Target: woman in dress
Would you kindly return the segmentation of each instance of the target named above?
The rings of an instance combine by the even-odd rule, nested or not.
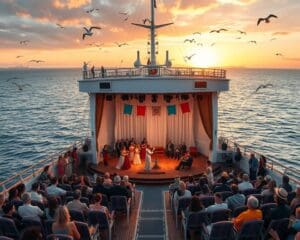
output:
[[[147,145],[144,143],[142,143],[140,147],[141,148],[140,152],[140,156],[141,160],[145,160],[146,155],[146,151]]]
[[[129,158],[130,162],[133,162],[135,153],[135,147],[133,143],[131,143],[129,147]]]
[[[135,165],[139,165],[141,164],[140,151],[139,145],[136,145],[134,151],[134,155],[133,164]]]
[[[128,151],[126,151],[124,162],[123,167],[122,165],[122,170],[127,170],[131,168],[131,164]]]
[[[121,169],[123,167],[125,159],[126,154],[127,156],[127,151],[125,146],[123,146],[121,150],[119,159],[118,163],[116,167],[117,169]]]
[[[62,177],[65,173],[65,159],[61,156],[59,156],[57,164],[57,171],[58,177]]]
[[[145,167],[145,169],[144,167],[145,171],[150,171],[151,169],[151,156],[154,152],[154,148],[152,149],[151,150],[150,145],[148,145],[146,151]]]

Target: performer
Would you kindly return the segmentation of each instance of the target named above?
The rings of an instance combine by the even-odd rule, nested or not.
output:
[[[108,145],[104,145],[102,152],[104,165],[107,166],[108,165],[109,153]]]
[[[144,169],[147,171],[150,171],[151,169],[151,156],[154,152],[155,149],[154,148],[152,149],[151,150],[150,145],[148,145],[146,149],[146,154],[145,165]]]
[[[140,149],[138,144],[136,144],[134,151],[134,155],[133,164],[136,165],[140,165],[141,163],[140,153]]]
[[[122,165],[122,170],[127,170],[131,168],[131,164],[129,156],[129,152],[127,150],[126,153],[123,166]]]
[[[134,157],[135,153],[135,147],[133,143],[131,143],[129,147],[129,158],[130,162],[133,162]]]
[[[171,140],[167,143],[166,149],[166,153],[168,157],[169,158],[173,158],[175,154],[175,147]]]
[[[141,147],[140,154],[140,156],[141,160],[145,160],[146,154],[146,150],[147,146],[146,143],[142,143],[140,147]]]
[[[121,169],[123,167],[125,159],[126,154],[127,156],[127,151],[125,146],[123,146],[121,150],[121,151],[118,163],[116,167],[117,169]]]

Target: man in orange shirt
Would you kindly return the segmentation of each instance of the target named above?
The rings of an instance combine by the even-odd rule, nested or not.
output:
[[[262,214],[261,210],[257,209],[259,205],[259,201],[254,197],[252,196],[248,198],[247,203],[248,210],[245,211],[240,214],[239,215],[239,216],[234,219],[233,220],[234,226],[237,231],[239,231],[244,223],[253,220],[262,220]]]

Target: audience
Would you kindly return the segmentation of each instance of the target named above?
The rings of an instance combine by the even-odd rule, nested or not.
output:
[[[18,211],[19,215],[23,218],[31,218],[35,219],[40,220],[40,216],[41,218],[44,214],[44,213],[39,207],[31,205],[31,201],[30,194],[26,192],[26,193],[23,194],[22,199],[24,203],[24,205],[20,206],[18,209]]]
[[[68,235],[74,238],[74,239],[78,240],[80,239],[80,235],[75,224],[75,223],[70,221],[70,215],[68,210],[67,207],[63,206],[59,206],[55,214],[55,220],[53,224],[52,225],[52,232],[55,234],[63,234]]]
[[[45,210],[45,212],[47,220],[53,220],[55,216],[55,212],[57,209],[59,205],[56,197],[52,196],[50,198],[49,196],[48,202],[48,206]]]
[[[131,194],[132,194],[130,190],[125,188],[126,187],[121,186],[121,177],[118,175],[117,174],[114,178],[114,184],[109,190],[109,196],[126,196],[127,198],[131,198]]]
[[[272,181],[269,181],[267,185],[267,189],[263,190],[261,194],[262,194],[263,197],[265,202],[272,202],[274,194],[275,194],[276,182],[275,180],[270,180]]]
[[[99,176],[97,176],[96,180],[96,184],[93,189],[93,194],[98,193],[99,193],[103,194],[108,195],[108,191],[109,191],[107,187],[104,187],[103,182],[104,184],[104,178]]]
[[[294,199],[292,200],[290,205],[292,213],[294,213],[297,206],[298,208],[300,205],[300,185],[298,185],[296,189],[296,195]]]
[[[109,172],[105,172],[104,176],[104,180],[103,185],[108,186],[112,186],[112,179],[110,177],[110,173]]]
[[[213,188],[213,192],[215,193],[218,192],[231,191],[230,187],[227,184],[228,176],[227,172],[226,175],[224,172],[218,182],[222,184],[218,185],[217,185]]]
[[[39,181],[49,183],[51,179],[51,176],[49,172],[50,166],[48,165],[42,170],[44,171],[40,174],[39,179]]]
[[[108,219],[111,219],[111,216],[107,207],[102,205],[101,203],[102,201],[102,194],[100,193],[98,193],[93,196],[94,204],[90,204],[89,209],[91,211],[100,211],[105,213]]]
[[[242,225],[246,222],[253,220],[262,220],[262,214],[261,210],[258,209],[259,203],[259,202],[254,196],[250,196],[247,201],[247,210],[239,214],[238,217],[234,218],[233,221],[235,229],[238,231],[240,230]]]
[[[0,216],[4,215],[3,214],[2,207],[4,205],[5,201],[5,197],[4,193],[0,193]]]
[[[292,192],[292,187],[289,183],[289,177],[287,175],[283,175],[282,178],[282,185],[280,185],[280,187],[285,189],[288,193]]]
[[[242,182],[239,184],[238,185],[238,189],[241,191],[248,189],[253,189],[253,185],[249,182],[249,178],[248,174],[243,174]]]
[[[58,181],[59,180],[55,177],[54,176],[51,180],[51,185],[46,188],[47,194],[50,196],[62,196],[66,194],[66,191],[64,189],[57,187]]]
[[[30,195],[31,196],[31,200],[37,201],[41,203],[43,203],[44,202],[43,197],[42,195],[37,192],[40,190],[40,184],[37,182],[36,182],[32,184]]]
[[[24,231],[22,232],[19,240],[43,240],[43,236],[41,232],[39,227],[34,227],[36,226],[32,227],[31,227],[24,229]]]
[[[233,195],[227,198],[226,201],[227,204],[229,209],[233,210],[232,211],[236,208],[242,206],[244,206],[246,197],[243,194],[239,193],[239,190],[237,185],[236,184],[232,184],[231,187],[231,191],[233,194]]]
[[[80,202],[81,195],[81,191],[79,189],[75,190],[73,197],[75,198],[67,204],[68,211],[69,210],[73,210],[80,211],[85,214],[88,212],[88,208],[86,204],[87,203],[84,203]]]
[[[179,190],[175,191],[173,200],[175,207],[178,203],[179,199],[186,197],[192,197],[191,193],[190,191],[186,189],[186,185],[182,180],[181,182],[180,180],[178,189]]]
[[[4,218],[8,218],[14,221],[15,224],[18,230],[21,230],[22,228],[21,218],[19,216],[16,212],[15,207],[12,202],[8,202],[2,207],[4,215],[3,216]]]
[[[289,218],[291,213],[291,209],[290,208],[287,204],[287,198],[288,194],[286,190],[282,188],[276,188],[275,191],[275,197],[274,195],[275,202],[277,206],[276,208],[271,209],[271,215],[270,213],[271,220],[275,220],[285,218]]]
[[[221,194],[218,192],[214,194],[214,199],[215,203],[214,204],[207,207],[206,210],[208,212],[212,212],[216,210],[223,209],[228,209],[228,204],[223,202]]]

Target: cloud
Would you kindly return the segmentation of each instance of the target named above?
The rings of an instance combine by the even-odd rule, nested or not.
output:
[[[54,0],[53,2],[53,6],[56,8],[65,8],[69,9],[78,8],[86,5],[90,3],[90,0]]]

